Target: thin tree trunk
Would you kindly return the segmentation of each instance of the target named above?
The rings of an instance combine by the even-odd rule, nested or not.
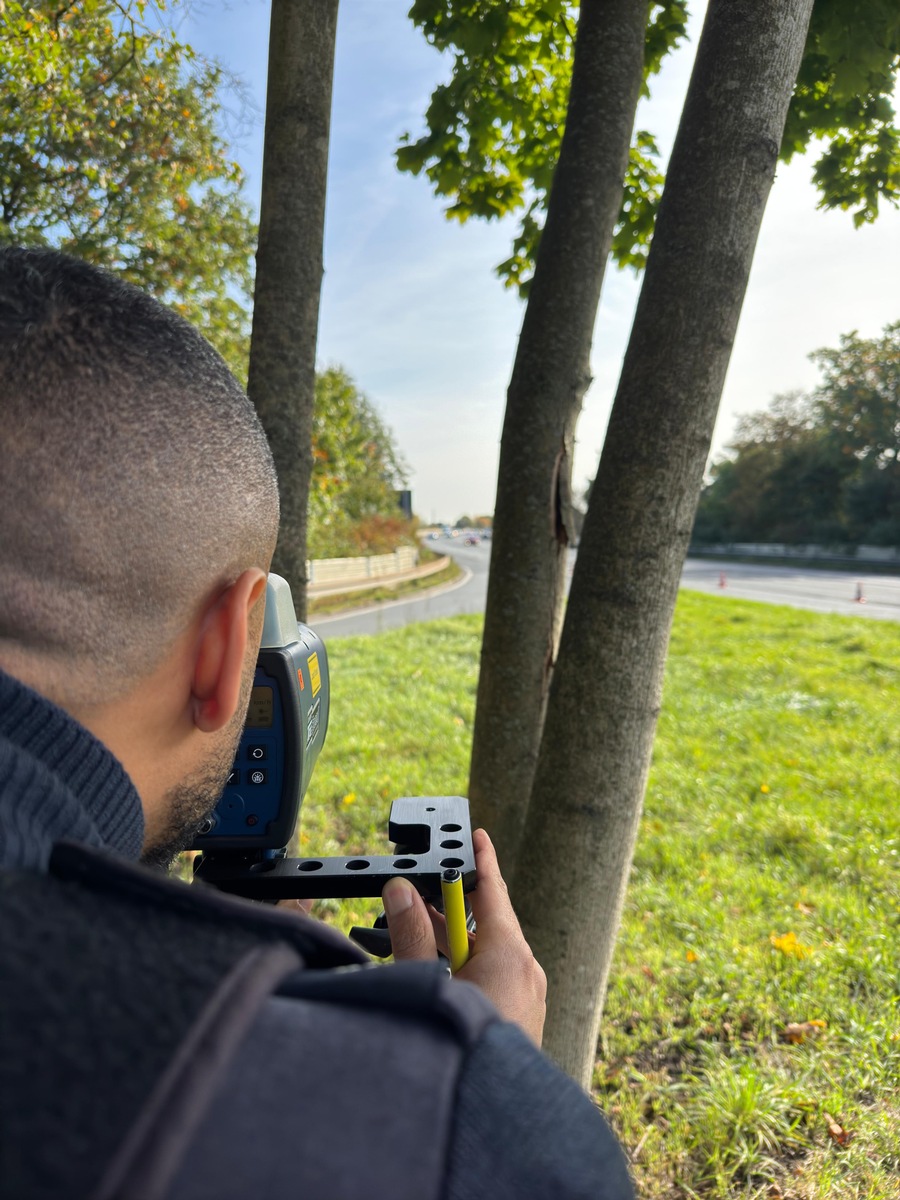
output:
[[[299,620],[306,617],[307,504],[312,468],[312,430],[318,314],[321,283],[328,145],[338,0],[272,0],[262,190],[248,389],[272,446],[281,492],[281,530],[272,568],[289,579]]]
[[[568,1073],[589,1085],[608,973],[638,826],[659,708],[669,630],[717,410],[765,204],[771,187],[787,108],[803,49],[813,0],[711,0],[662,200],[641,295],[579,549],[526,826],[511,893],[527,936],[550,981],[545,1047]]]
[[[620,206],[635,111],[641,83],[648,0],[583,0],[580,10],[567,121],[509,389],[501,445],[492,550],[469,788],[474,819],[489,828],[506,871],[512,869],[530,791],[561,622],[567,547],[571,538],[571,471],[575,425],[590,378],[589,358],[603,275]]]

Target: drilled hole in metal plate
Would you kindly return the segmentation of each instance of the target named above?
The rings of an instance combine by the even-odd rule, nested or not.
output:
[[[305,872],[312,872],[321,869],[323,865],[322,861],[312,860],[305,860],[297,863],[298,870]]]
[[[453,839],[448,839],[440,843],[442,848],[451,849],[457,849],[461,848],[463,844],[461,841]]]
[[[410,858],[400,858],[394,861],[393,865],[396,869],[405,870],[411,869],[417,867],[417,860]]]
[[[440,861],[440,866],[446,868],[459,868],[464,866],[464,860],[456,858],[447,858]]]
[[[461,825],[454,823],[447,823],[440,826],[441,831],[446,832],[461,832]]]
[[[427,812],[432,812],[436,811],[435,807],[431,806],[429,806],[425,808],[426,813]]]
[[[359,859],[348,861],[345,865],[346,869],[351,870],[362,870],[368,868],[370,865],[369,860]]]

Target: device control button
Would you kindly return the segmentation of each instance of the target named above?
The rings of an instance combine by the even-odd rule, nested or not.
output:
[[[257,786],[263,785],[267,782],[268,776],[268,771],[263,768],[253,768],[248,771],[247,779],[248,783]]]
[[[253,744],[246,747],[248,758],[253,761],[259,761],[264,760],[267,756],[267,746],[260,744]]]
[[[225,787],[238,785],[240,782],[240,771],[238,767],[233,767],[225,783]]]

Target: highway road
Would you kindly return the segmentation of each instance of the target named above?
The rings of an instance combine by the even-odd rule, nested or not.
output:
[[[805,569],[789,566],[742,564],[713,560],[687,559],[680,586],[688,589],[823,612],[900,621],[900,575],[875,575]],[[419,597],[386,602],[343,615],[315,618],[312,623],[326,640],[336,637],[376,633],[419,621],[483,611],[486,598],[490,541],[471,548],[453,539],[436,543],[434,549],[451,554],[465,571],[463,579]],[[574,561],[574,551],[570,557],[570,576]]]
[[[383,602],[342,615],[315,617],[309,623],[327,640],[337,637],[376,633],[405,626],[411,623],[470,613],[482,612],[485,606],[491,543],[485,542],[471,548],[453,539],[434,543],[433,548],[437,553],[450,553],[463,569],[463,577],[448,585],[431,590],[424,595]]]
[[[791,566],[749,564],[701,559],[687,559],[680,584],[684,588],[822,612],[900,621],[900,573],[893,575],[867,574],[863,568],[857,573],[829,570],[815,570]]]

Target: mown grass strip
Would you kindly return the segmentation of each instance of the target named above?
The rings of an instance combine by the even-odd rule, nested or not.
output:
[[[900,626],[682,592],[673,631],[663,705],[641,833],[606,1008],[594,1091],[629,1148],[641,1196],[663,1200],[690,1197],[783,1197],[787,1200],[857,1197],[894,1200],[900,1195],[900,834],[898,823]],[[460,617],[359,639],[342,639],[329,648],[333,689],[332,726],[303,812],[303,853],[355,853],[385,847],[388,802],[401,794],[465,794],[481,628],[479,617]],[[343,926],[373,918],[377,909],[359,901],[326,904],[326,916]]]

